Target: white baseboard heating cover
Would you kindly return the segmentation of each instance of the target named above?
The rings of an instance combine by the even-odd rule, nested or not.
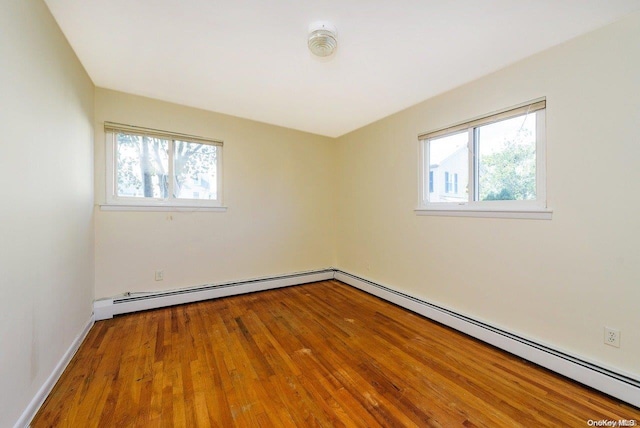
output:
[[[627,374],[622,374],[530,340],[452,311],[343,271],[335,270],[335,278],[354,287],[419,314],[532,362],[581,383],[603,392],[640,408],[640,380],[634,378]]]
[[[325,280],[334,278],[334,269],[329,269],[295,273],[277,276],[230,282],[158,292],[138,293],[127,296],[98,300],[94,302],[94,312],[96,321],[111,318],[115,315],[199,301],[260,291]]]
[[[640,408],[640,380],[634,378],[630,375],[617,372],[587,361],[463,315],[338,269],[327,269],[195,287],[162,292],[138,294],[95,301],[94,306],[95,321],[112,318],[114,315],[187,303],[326,280],[335,279],[452,328],[593,388],[608,394]]]

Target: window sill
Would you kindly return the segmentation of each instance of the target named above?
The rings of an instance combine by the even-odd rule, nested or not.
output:
[[[99,206],[101,211],[143,211],[154,212],[152,211],[161,212],[226,212],[228,207],[220,206],[209,206],[187,205],[136,205],[132,204],[128,205],[122,204],[100,204]]]
[[[414,210],[417,215],[424,216],[440,216],[463,217],[494,218],[526,219],[543,220],[551,220],[552,216],[553,210],[545,208],[508,209],[466,207],[446,208],[429,207],[429,208],[422,207]]]

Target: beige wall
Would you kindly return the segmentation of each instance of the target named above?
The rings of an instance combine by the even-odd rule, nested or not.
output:
[[[640,272],[640,202],[633,191],[640,178],[638,125],[640,108],[640,15],[634,16],[430,100],[336,140],[102,89],[95,89],[42,2],[14,1],[5,3],[0,18],[0,118],[3,134],[0,149],[0,178],[5,198],[0,214],[0,427],[14,424],[90,317],[92,299],[133,291],[159,290],[323,268],[337,264],[339,268],[639,378]],[[417,217],[413,211],[417,201],[417,134],[542,96],[547,96],[548,205],[555,210],[552,221],[433,217]],[[104,134],[101,127],[105,120],[224,139],[224,202],[228,212],[105,212],[92,205],[104,202]],[[602,345],[604,325],[622,330],[620,350]],[[154,282],[154,270],[164,269],[165,281]]]
[[[518,63],[486,77],[429,100],[338,139],[338,214],[337,255],[339,268],[570,353],[640,377],[640,307],[640,200],[638,196],[640,145],[640,14],[629,18]],[[547,96],[547,180],[548,206],[555,211],[551,221],[416,216],[413,211],[418,201],[417,133],[435,129],[543,96]],[[603,344],[604,325],[622,330],[620,350]]]
[[[93,299],[93,170],[93,85],[76,58],[42,1],[3,1],[0,16],[0,121],[2,133],[0,148],[0,182],[3,188],[0,213],[0,427],[12,427],[90,319]]]
[[[228,206],[228,212],[106,212],[96,208],[95,215],[96,237],[96,260],[95,283],[97,298],[113,296],[128,291],[163,290],[203,284],[281,274],[330,267],[334,262],[334,172],[335,142],[331,139],[233,117],[98,88],[95,97],[96,204],[104,203],[105,189],[105,154],[103,123],[109,121],[215,138],[223,140],[224,205]],[[154,281],[154,271],[164,269],[164,281]]]

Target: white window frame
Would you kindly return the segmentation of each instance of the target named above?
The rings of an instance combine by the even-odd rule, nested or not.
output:
[[[183,134],[109,122],[105,122],[106,172],[106,203],[101,205],[101,210],[114,211],[226,211],[226,207],[222,206],[223,174],[223,141]],[[123,133],[164,139],[169,141],[168,153],[169,159],[168,163],[169,189],[167,198],[134,197],[118,196],[116,190],[116,137],[117,133]],[[201,144],[207,144],[216,146],[216,182],[217,188],[216,199],[196,199],[174,198],[173,193],[173,168],[174,146],[175,140]]]
[[[553,211],[546,206],[546,100],[542,98],[451,126],[418,135],[419,149],[419,199],[418,206],[415,210],[417,215],[510,218],[541,219],[551,219]],[[477,201],[477,196],[475,156],[477,148],[475,142],[474,134],[478,127],[525,114],[532,112],[536,114],[536,200],[498,201]],[[461,133],[465,131],[468,133],[469,191],[469,200],[464,202],[429,202],[429,176],[430,166],[428,145],[431,140],[449,135]]]

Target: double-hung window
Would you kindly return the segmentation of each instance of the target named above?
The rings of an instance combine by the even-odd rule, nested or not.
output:
[[[484,216],[526,218],[551,218],[551,211],[546,207],[545,156],[545,122],[546,100],[540,100],[443,129],[419,135],[421,159],[420,166],[420,204],[416,212],[426,215]]]
[[[107,187],[106,192],[107,207],[128,207],[132,209],[157,208],[220,208],[222,199],[222,142],[211,139],[106,122],[105,127],[107,155],[106,176]]]

